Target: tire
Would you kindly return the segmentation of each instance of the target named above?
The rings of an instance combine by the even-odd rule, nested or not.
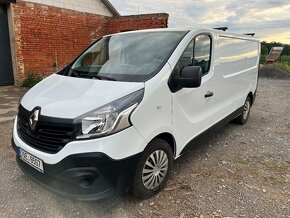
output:
[[[173,152],[170,146],[166,141],[156,138],[149,143],[147,147],[144,151],[138,163],[134,177],[132,188],[131,192],[137,197],[141,199],[147,199],[153,196],[163,189],[170,175],[173,165]],[[153,160],[155,160],[155,165]]]
[[[238,116],[238,117],[233,120],[234,123],[242,125],[246,124],[247,121],[249,117],[250,113],[251,105],[251,101],[250,97],[247,97],[247,98],[243,107],[243,111],[241,115]]]

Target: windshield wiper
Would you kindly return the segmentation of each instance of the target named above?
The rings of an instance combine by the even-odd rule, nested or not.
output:
[[[71,74],[72,74],[77,77],[86,77],[95,78],[101,80],[105,80],[116,81],[118,80],[114,78],[101,75],[100,75],[97,73],[83,73],[83,72],[72,69],[71,70]]]
[[[104,80],[117,81],[115,78],[105,76],[97,74],[98,73],[95,73],[91,74],[87,74],[87,76],[95,77],[96,78],[100,80],[103,80],[104,78]]]

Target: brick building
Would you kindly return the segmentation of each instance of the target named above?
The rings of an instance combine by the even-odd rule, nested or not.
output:
[[[166,28],[168,21],[168,14],[151,14],[128,16],[121,16],[108,0],[36,0],[24,1],[0,0],[0,85],[16,84],[20,85],[23,80],[27,77],[28,73],[33,73],[45,76],[57,71],[70,62],[86,47],[94,40],[104,35],[113,33],[140,29],[157,28]]]

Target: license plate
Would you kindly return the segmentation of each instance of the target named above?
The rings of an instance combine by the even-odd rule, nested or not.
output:
[[[37,170],[43,173],[44,171],[43,165],[43,161],[39,159],[32,155],[20,148],[19,149],[19,153],[18,153],[21,160],[22,160]]]

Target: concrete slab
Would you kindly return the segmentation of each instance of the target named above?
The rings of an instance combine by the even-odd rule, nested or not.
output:
[[[3,86],[5,87],[0,87],[0,124],[5,122],[14,120],[15,117],[17,113],[18,107],[18,103],[20,98],[28,89],[22,87],[8,86]]]

